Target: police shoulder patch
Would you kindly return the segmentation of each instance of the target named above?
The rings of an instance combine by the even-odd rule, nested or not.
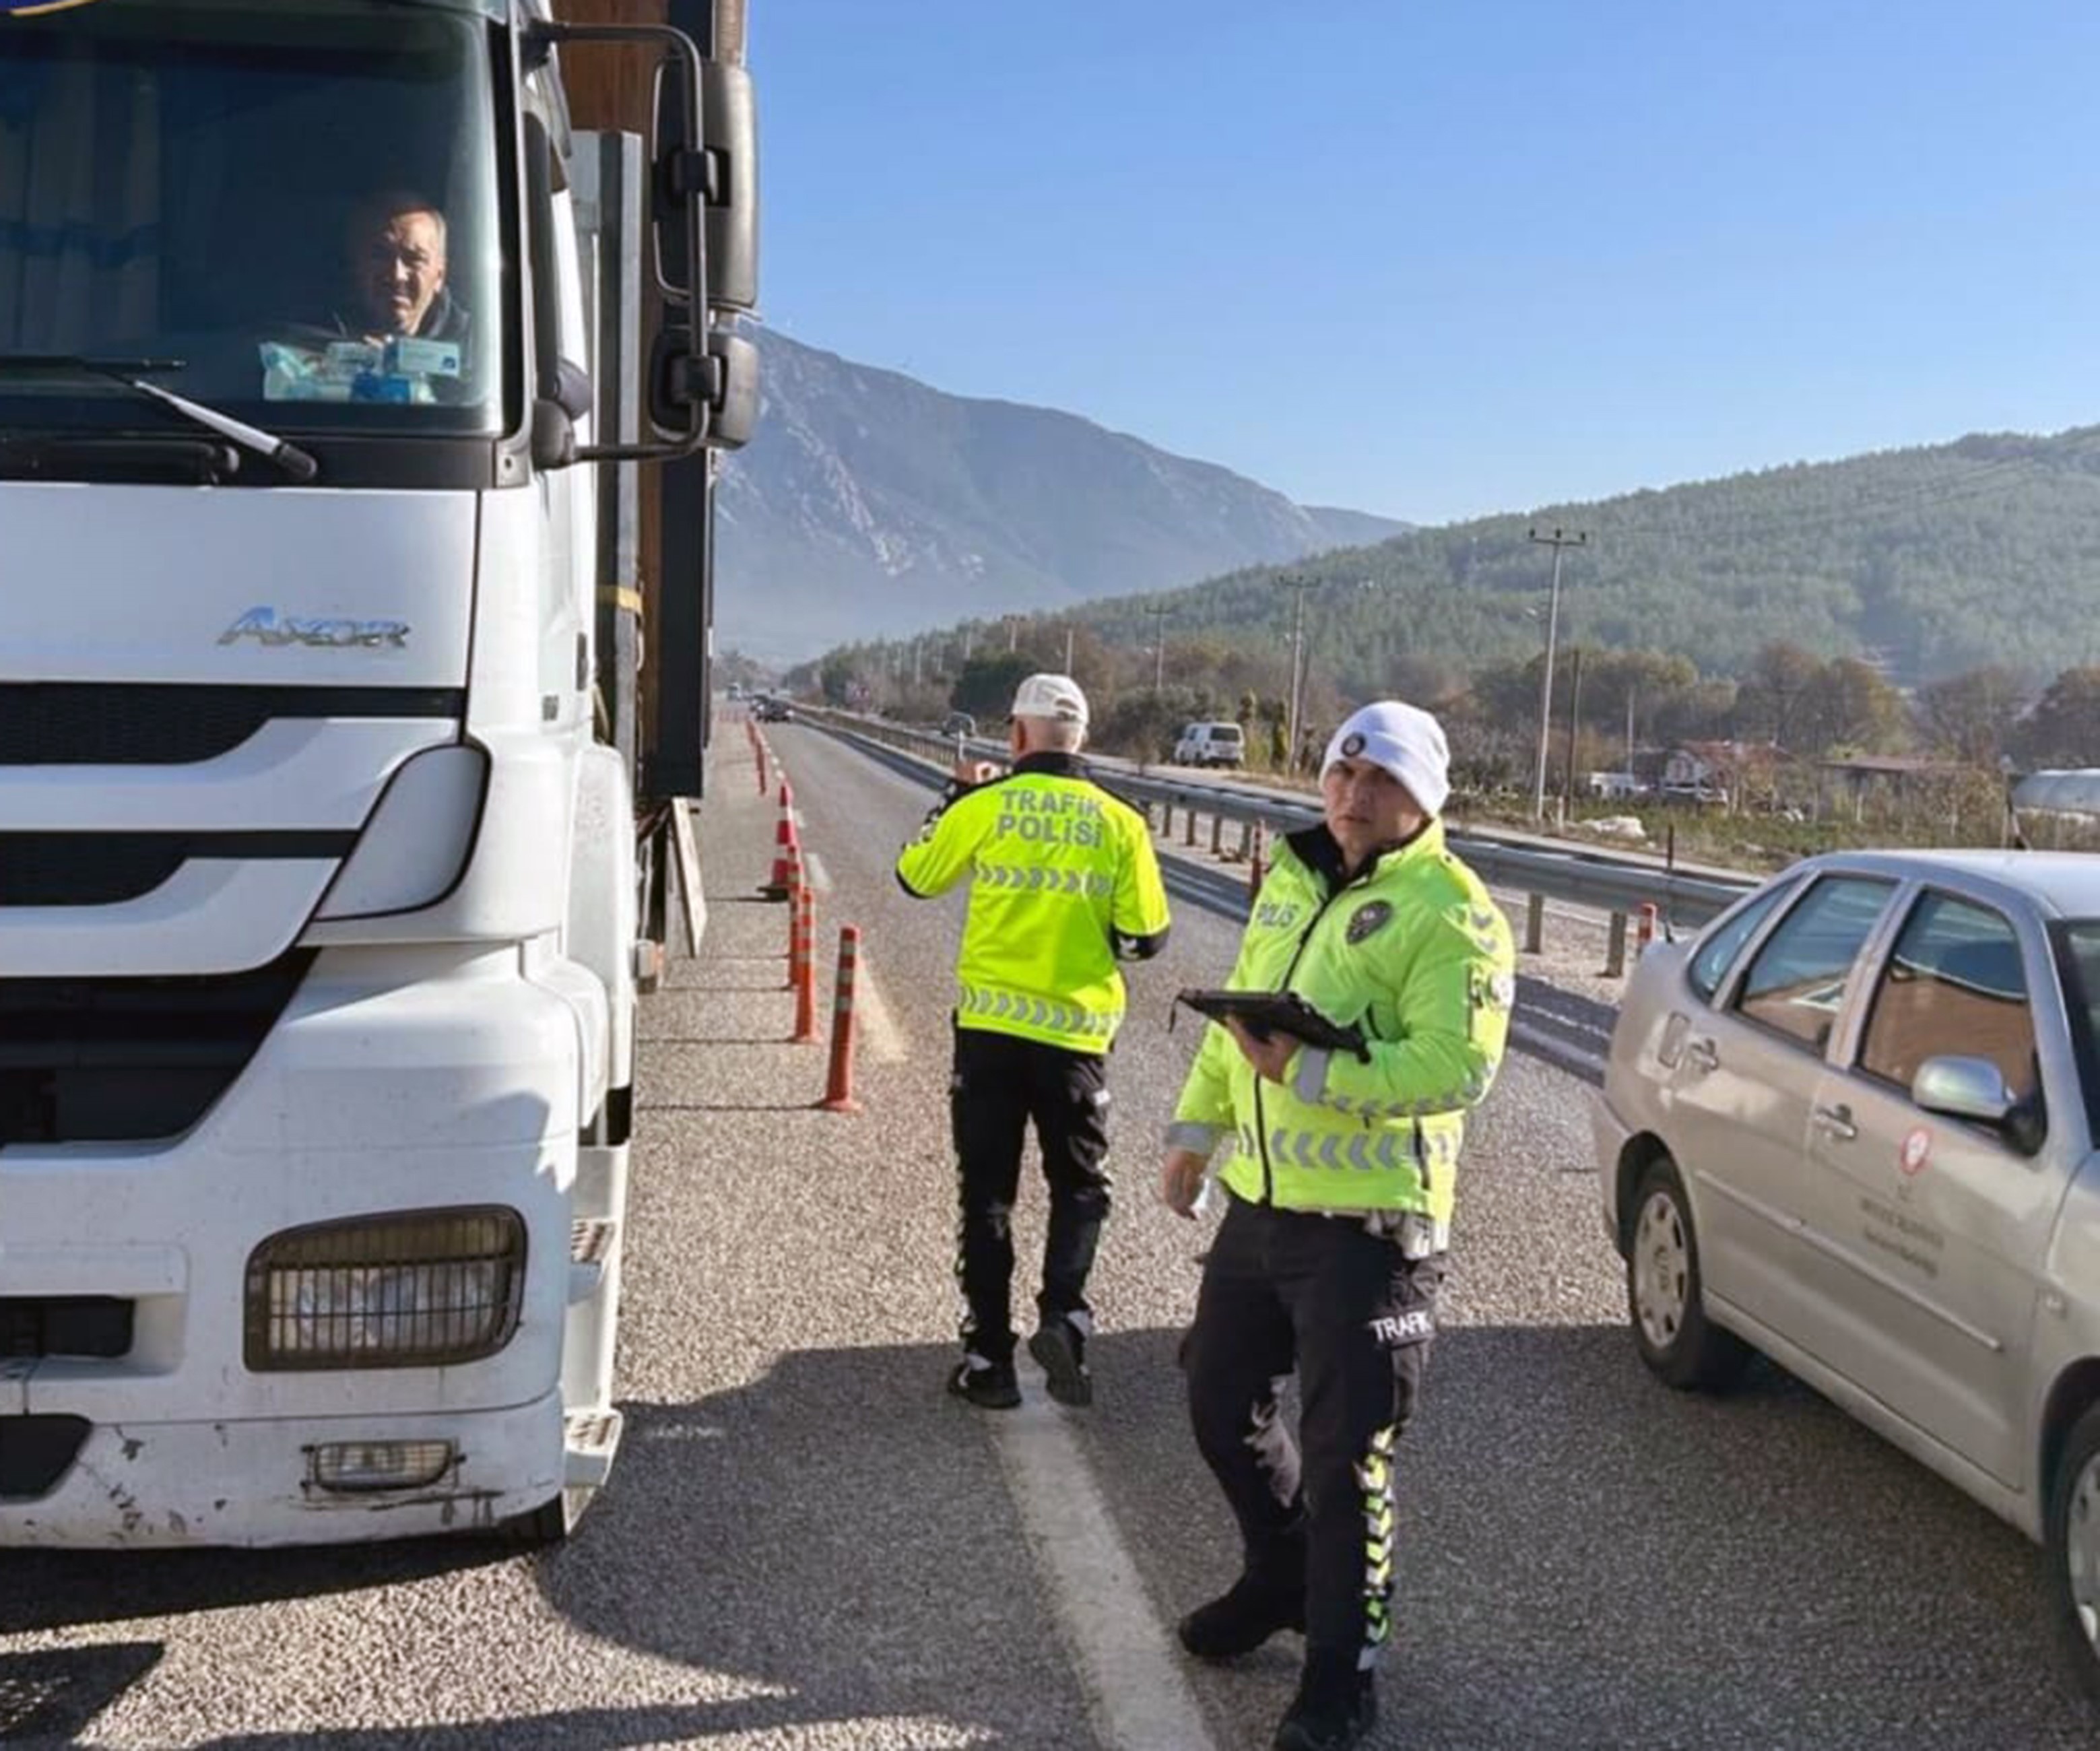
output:
[[[1387,924],[1392,915],[1392,906],[1384,901],[1371,901],[1358,907],[1350,917],[1345,933],[1347,941],[1351,946],[1361,943]]]

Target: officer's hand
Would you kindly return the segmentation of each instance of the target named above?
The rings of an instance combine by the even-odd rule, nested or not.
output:
[[[1207,1162],[1205,1156],[1194,1151],[1176,1148],[1168,1149],[1162,1166],[1160,1191],[1161,1202],[1177,1215],[1193,1220],[1194,1203],[1200,1193]]]
[[[1238,1017],[1229,1017],[1224,1024],[1235,1039],[1242,1053],[1259,1076],[1281,1084],[1287,1081],[1290,1065],[1299,1043],[1286,1034],[1273,1034],[1266,1040],[1257,1038]]]

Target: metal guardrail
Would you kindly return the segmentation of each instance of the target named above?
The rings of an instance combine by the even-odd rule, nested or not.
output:
[[[1688,875],[1594,849],[1545,849],[1475,834],[1452,835],[1447,843],[1489,884],[1612,914],[1617,933],[1626,915],[1652,904],[1661,924],[1672,928],[1702,925],[1759,884],[1755,879]],[[1161,810],[1160,831],[1170,832],[1175,810],[1218,823],[1287,832],[1317,823],[1321,811],[1307,801],[1256,789],[1159,778],[1121,765],[1105,765],[1102,775],[1117,793],[1140,805]],[[933,732],[821,708],[797,707],[798,716],[831,731],[913,755],[945,770],[957,758],[957,741]],[[1009,752],[1005,744],[978,739],[963,744],[968,756],[1003,763]],[[1536,948],[1536,917],[1527,923],[1528,946]]]

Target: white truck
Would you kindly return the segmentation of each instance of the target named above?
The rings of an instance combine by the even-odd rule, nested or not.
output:
[[[93,0],[0,15],[0,1545],[273,1544],[504,1527],[558,1537],[607,1473],[620,1431],[611,1388],[633,1088],[635,993],[662,953],[674,821],[700,789],[705,729],[710,451],[743,442],[756,412],[755,355],[731,326],[756,298],[754,130],[747,75],[699,0]],[[572,130],[563,68],[591,55],[626,56],[597,93],[606,131]]]

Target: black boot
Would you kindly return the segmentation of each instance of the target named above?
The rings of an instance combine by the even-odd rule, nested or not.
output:
[[[1358,1669],[1354,1655],[1308,1654],[1297,1694],[1279,1726],[1273,1743],[1273,1751],[1352,1751],[1371,1731],[1376,1718],[1376,1700],[1373,1674]]]
[[[1193,1611],[1181,1620],[1177,1630],[1183,1647],[1193,1656],[1209,1661],[1229,1660],[1251,1652],[1282,1630],[1303,1631],[1305,1626],[1305,1547],[1302,1529],[1282,1538],[1250,1562],[1239,1578],[1226,1593]]]

